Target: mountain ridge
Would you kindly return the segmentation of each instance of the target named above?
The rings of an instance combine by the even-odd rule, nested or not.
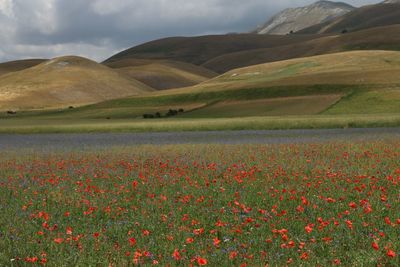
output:
[[[341,16],[355,9],[354,7],[348,4],[341,2],[319,1],[310,5],[297,8],[289,8],[282,11],[277,14],[269,20],[262,26],[254,31],[259,34],[276,34],[283,35],[296,32],[314,25],[328,21]]]

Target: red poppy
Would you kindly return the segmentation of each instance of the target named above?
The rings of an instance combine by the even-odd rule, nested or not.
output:
[[[175,260],[181,260],[182,259],[182,255],[181,257],[180,253],[178,249],[175,249],[172,255]]]
[[[207,261],[205,258],[197,257],[197,261],[198,265],[203,266],[203,265],[207,265],[208,262]]]
[[[55,238],[54,241],[55,243],[59,244],[63,243],[64,239],[62,238]]]
[[[129,243],[131,247],[135,246],[136,242],[136,239],[134,238],[129,238]]]
[[[396,254],[393,250],[389,249],[387,251],[387,256],[392,258],[396,257]]]

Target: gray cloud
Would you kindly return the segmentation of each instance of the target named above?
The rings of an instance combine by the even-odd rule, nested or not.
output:
[[[284,8],[306,5],[314,0],[282,0],[278,1],[266,0],[121,0],[0,0],[0,37],[2,41],[0,48],[0,61],[28,58],[49,58],[62,55],[71,54],[84,56],[97,60],[102,60],[116,52],[131,46],[155,39],[170,36],[184,36],[249,31],[267,20],[270,16]],[[355,0],[346,2],[358,6],[378,2],[377,0]]]

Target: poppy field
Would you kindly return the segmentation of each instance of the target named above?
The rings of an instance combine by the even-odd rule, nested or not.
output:
[[[0,266],[145,266],[149,265],[172,266],[336,266],[400,266],[400,142],[396,140],[371,142],[339,142],[322,144],[141,146],[100,151],[43,153],[12,153],[0,156]]]

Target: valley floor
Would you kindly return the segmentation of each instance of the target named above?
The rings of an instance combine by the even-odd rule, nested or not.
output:
[[[368,114],[364,115],[321,115],[299,116],[273,116],[224,118],[180,118],[158,119],[142,120],[144,119],[120,119],[112,120],[100,119],[54,119],[20,118],[0,119],[0,133],[17,133],[21,134],[38,133],[99,133],[103,132],[107,133],[112,132],[166,132],[189,131],[259,130],[308,129],[362,128],[391,127],[400,127],[400,114]]]
[[[171,145],[194,144],[206,144],[210,145],[219,144],[289,144],[318,143],[351,141],[354,142],[362,141],[395,140],[400,140],[400,128],[367,128],[363,129],[324,129],[290,130],[218,131],[187,132],[129,133],[89,133],[67,134],[27,134],[23,135],[5,134],[0,134],[0,149],[7,151],[10,150],[30,149],[36,151],[56,151],[63,150],[80,151],[96,149],[108,149],[116,147],[120,147],[140,145]]]

